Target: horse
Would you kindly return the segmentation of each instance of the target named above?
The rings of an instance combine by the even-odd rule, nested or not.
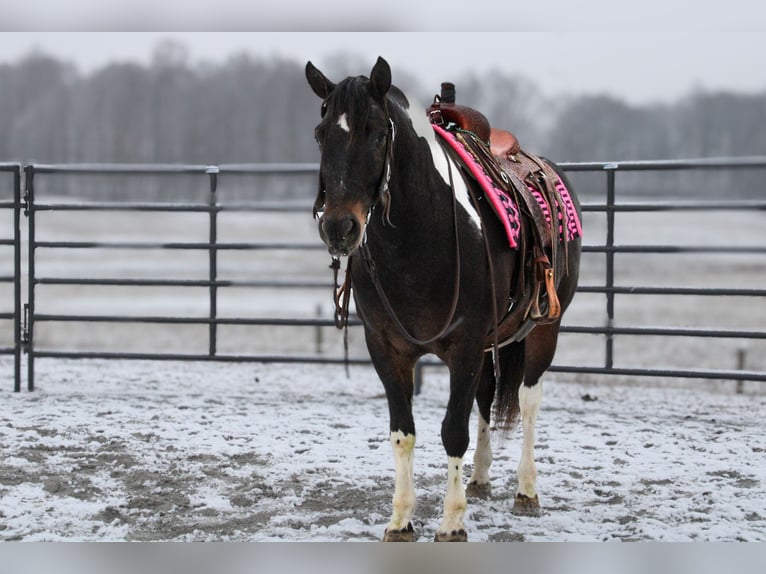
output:
[[[391,517],[384,531],[383,541],[415,541],[413,523],[416,501],[412,468],[416,431],[412,412],[415,364],[423,355],[436,355],[449,369],[449,399],[440,432],[447,459],[447,483],[442,518],[434,537],[435,541],[468,541],[464,520],[468,496],[487,496],[490,490],[490,418],[494,414],[496,427],[510,429],[521,415],[523,440],[513,514],[540,514],[534,455],[535,425],[542,398],[541,377],[550,366],[556,349],[561,317],[536,322],[529,312],[531,307],[552,307],[556,297],[562,314],[573,298],[577,284],[581,246],[579,237],[556,236],[546,252],[559,251],[555,291],[540,295],[529,287],[536,281],[524,248],[510,249],[503,228],[475,180],[440,143],[424,109],[411,111],[406,95],[392,83],[391,67],[379,56],[368,77],[361,75],[334,83],[309,61],[304,70],[311,89],[322,100],[320,121],[314,130],[319,149],[319,188],[314,210],[319,232],[337,271],[341,257],[347,257],[346,281],[336,294],[336,306],[347,319],[349,290],[361,321],[371,361],[384,387],[388,405],[395,475]],[[471,476],[464,486],[464,457],[469,445],[469,426],[474,400],[478,408],[478,435]],[[572,185],[554,162],[544,161],[569,191]],[[531,219],[521,217],[521,237],[533,233]],[[570,190],[572,207],[580,218],[580,204]]]

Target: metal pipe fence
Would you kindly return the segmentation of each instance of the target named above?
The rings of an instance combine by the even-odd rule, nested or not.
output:
[[[282,278],[264,277],[245,271],[237,278],[222,278],[219,258],[226,253],[259,253],[267,251],[327,258],[320,241],[296,241],[288,230],[267,240],[235,241],[221,239],[226,229],[221,214],[303,214],[310,220],[310,202],[233,201],[224,196],[221,184],[237,177],[313,175],[319,166],[312,164],[237,165],[31,165],[24,166],[25,196],[21,202],[19,165],[0,169],[14,175],[14,201],[0,203],[0,208],[13,209],[15,237],[0,240],[0,246],[13,245],[16,254],[14,276],[0,278],[15,283],[15,312],[0,314],[0,319],[15,319],[15,347],[0,352],[15,353],[15,390],[20,390],[21,350],[25,350],[27,390],[34,390],[36,359],[119,359],[356,364],[369,364],[369,359],[362,351],[346,360],[341,353],[301,352],[292,354],[261,352],[235,353],[221,350],[219,340],[221,327],[290,327],[317,331],[335,326],[332,318],[306,314],[297,317],[225,316],[219,311],[221,291],[231,288],[289,291],[317,291],[329,300],[332,287],[330,270],[314,276]],[[708,255],[745,254],[758,256],[766,253],[765,245],[622,245],[615,242],[617,213],[656,213],[668,211],[766,211],[766,199],[726,201],[618,201],[618,174],[622,172],[738,169],[766,170],[766,157],[600,163],[560,163],[564,171],[601,173],[605,181],[604,201],[584,202],[582,211],[605,216],[604,242],[584,245],[583,252],[604,257],[603,284],[582,284],[577,292],[604,295],[604,325],[591,325],[563,324],[562,334],[603,336],[604,364],[555,364],[551,371],[584,374],[766,381],[766,372],[743,369],[638,368],[621,365],[615,349],[616,337],[668,337],[712,339],[766,340],[764,328],[752,329],[629,326],[616,323],[616,298],[638,296],[740,298],[766,299],[766,288],[624,285],[619,280],[615,263],[618,256],[688,254]],[[204,290],[207,312],[203,315],[58,312],[38,312],[39,287],[81,287],[131,288],[138,293],[149,288]],[[133,352],[120,347],[107,350],[64,349],[47,347],[34,339],[38,324],[61,324],[163,325],[170,329],[196,325],[206,330],[205,352],[186,352],[167,350]],[[108,212],[134,214],[197,214],[206,219],[205,240],[165,240],[44,238],[45,223],[37,221],[42,214],[96,214]],[[194,278],[156,277],[90,277],[41,274],[36,268],[41,251],[65,255],[93,250],[107,251],[118,261],[122,252],[163,253],[202,253],[205,261]],[[118,179],[148,176],[171,178],[182,176],[206,179],[207,192],[205,200],[100,201],[38,198],[36,191],[42,181],[49,182],[70,176],[95,176]],[[23,207],[27,228],[27,290],[22,325],[20,212]],[[418,365],[418,378],[424,367],[441,364],[428,358]],[[355,329],[361,324],[354,317],[350,326]]]
[[[0,270],[0,284],[12,285],[13,296],[8,299],[4,298],[0,308],[0,325],[9,321],[12,325],[12,331],[11,344],[0,343],[0,355],[14,355],[14,391],[21,391],[21,354],[22,350],[21,315],[21,234],[20,223],[21,201],[21,186],[20,181],[21,165],[12,163],[0,163],[0,190],[0,214],[9,225],[2,224],[0,240],[0,249],[11,255],[2,258],[12,261],[12,267]]]

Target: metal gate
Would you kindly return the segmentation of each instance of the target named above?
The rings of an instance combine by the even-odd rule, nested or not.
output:
[[[310,197],[317,168],[316,164],[227,166],[131,165],[25,165],[24,210],[28,232],[27,285],[23,330],[19,324],[21,297],[18,166],[6,168],[15,176],[15,201],[0,206],[13,209],[15,238],[1,241],[0,245],[14,245],[16,266],[12,277],[0,277],[15,284],[15,312],[0,315],[0,319],[15,319],[16,346],[1,351],[15,354],[16,390],[20,389],[21,347],[26,351],[26,388],[33,391],[37,359],[112,359],[244,361],[343,364],[346,360],[337,343],[341,335],[326,335],[334,326],[332,316],[305,309],[283,316],[222,312],[222,298],[234,289],[269,290],[274,301],[292,292],[309,293],[319,301],[329,300],[332,287],[327,256],[315,233],[296,240],[296,223],[273,226],[272,234],[255,240],[227,237],[226,215],[233,214],[246,219],[236,220],[247,230],[247,218],[272,215],[310,222],[311,203],[267,200],[233,201],[229,192],[237,178],[253,178],[306,176],[310,186],[294,196]],[[760,283],[749,287],[666,285],[637,285],[621,281],[617,257],[640,255],[664,257],[674,254],[761,257],[766,254],[765,244],[622,244],[615,240],[620,214],[659,214],[669,212],[766,212],[763,189],[756,200],[700,201],[631,201],[618,196],[618,174],[625,172],[668,172],[733,169],[766,171],[766,158],[753,158],[644,162],[560,164],[567,172],[600,174],[604,192],[587,192],[582,211],[604,217],[602,241],[595,241],[587,228],[583,256],[598,258],[604,275],[590,283],[581,281],[580,293],[603,298],[591,323],[564,322],[562,336],[599,338],[604,358],[599,364],[587,357],[552,366],[552,371],[584,374],[766,381],[766,367],[747,368],[742,362],[729,368],[645,367],[625,364],[614,345],[617,339],[664,337],[704,340],[766,341],[762,322],[754,328],[631,326],[619,318],[630,305],[616,305],[616,300],[648,296],[749,300],[764,305],[766,292]],[[204,329],[204,347],[191,352],[174,350],[158,340],[159,348],[135,351],[120,346],[85,349],[49,344],[38,335],[40,326],[80,326],[93,332],[129,325],[139,330],[158,326],[170,333],[186,328]],[[118,187],[142,177],[194,180],[197,193],[170,199],[161,196],[139,201],[117,199],[71,200],[72,195],[56,194],[56,185],[71,177],[96,178]],[[119,229],[96,238],[78,236],[79,224],[65,225],[76,216],[83,222],[99,221],[106,214],[124,214],[118,225],[154,214],[168,219],[175,215],[202,217],[204,237],[170,239],[159,226],[161,239],[121,239]],[[172,265],[151,267],[158,275],[140,277],[130,274],[118,276],[63,274],[68,262],[89,252],[102,252],[99,265],[120,270],[121,261],[129,262],[161,254],[178,259],[195,254],[194,276],[166,275]],[[265,340],[282,328],[295,330],[283,341],[312,341],[294,352],[254,350],[239,351],[222,343],[222,330],[243,328],[265,329]],[[86,306],[87,311],[57,308],[56,289],[64,290],[79,307],[91,301],[108,301],[109,296],[71,296],[87,289],[121,289],[128,294],[111,313]],[[130,305],[152,301],[151,289],[169,290],[157,300],[183,299],[187,290],[205,294],[188,305],[197,311],[186,313],[135,313]],[[259,265],[231,264],[226,272],[220,260],[233,253],[260,260],[264,253],[276,253],[285,260],[294,257],[303,264],[272,264],[288,276],[268,276]],[[355,346],[348,363],[369,364],[363,345]],[[58,216],[65,233],[39,218]],[[324,262],[303,275],[304,262]],[[420,368],[440,364],[432,359],[421,361]],[[40,271],[41,262],[57,272]]]
[[[21,239],[20,220],[21,202],[20,165],[11,163],[0,164],[0,216],[6,222],[1,226],[0,247],[4,264],[0,274],[0,287],[7,290],[9,296],[0,296],[0,325],[10,325],[10,328],[2,328],[2,339],[0,339],[0,355],[12,355],[14,368],[14,390],[19,391],[21,387],[21,356],[22,344],[21,321]]]

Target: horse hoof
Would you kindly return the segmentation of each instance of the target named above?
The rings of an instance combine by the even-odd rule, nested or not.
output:
[[[467,532],[463,529],[458,530],[454,530],[450,532],[441,532],[437,531],[435,535],[434,542],[467,542]]]
[[[383,539],[383,542],[415,542],[415,533],[411,522],[409,523],[405,529],[393,530],[386,529]]]
[[[518,516],[541,516],[541,509],[538,496],[531,498],[522,494],[517,494],[515,498],[512,513]]]
[[[482,484],[475,482],[470,482],[466,487],[466,496],[470,498],[481,499],[489,499],[491,496],[491,484],[489,483]]]

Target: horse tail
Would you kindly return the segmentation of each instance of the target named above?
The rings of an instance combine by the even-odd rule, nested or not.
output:
[[[511,344],[499,349],[500,371],[500,381],[496,382],[495,400],[494,407],[495,425],[498,429],[509,430],[515,426],[519,413],[519,406],[518,393],[524,377],[525,367],[525,339]]]

